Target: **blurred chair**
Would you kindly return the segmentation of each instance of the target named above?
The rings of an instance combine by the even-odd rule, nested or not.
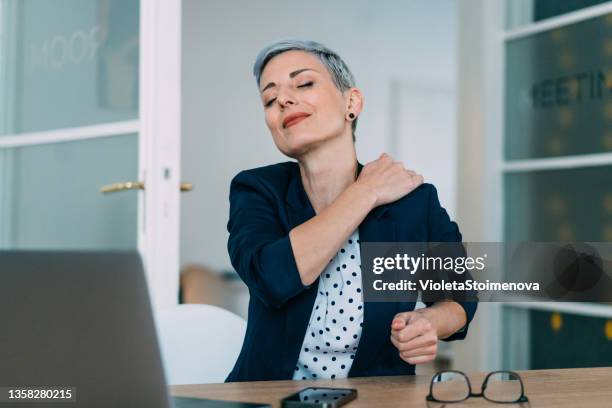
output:
[[[222,303],[227,291],[226,285],[221,274],[206,266],[195,264],[190,264],[182,267],[180,275],[181,303],[189,304],[193,303],[202,304],[210,304],[223,307]]]
[[[180,305],[168,310],[158,312],[157,318],[161,352],[169,385],[186,384],[218,383],[223,382],[231,370],[239,354],[246,329],[246,323],[244,319],[228,311],[212,305]]]
[[[185,304],[206,304],[218,306],[237,314],[243,318],[247,318],[249,296],[248,289],[240,279],[236,272],[232,271],[216,271],[206,266],[198,264],[187,264],[181,268],[180,281],[180,303]]]

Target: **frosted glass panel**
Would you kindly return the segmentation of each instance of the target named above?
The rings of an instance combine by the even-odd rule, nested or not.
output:
[[[600,166],[575,169],[530,172],[505,174],[505,235],[507,241],[612,241],[612,166]]]
[[[138,167],[137,159],[138,135],[125,135],[79,141],[0,150],[0,216],[3,226],[0,236],[0,249],[132,249],[137,248],[137,190],[104,195],[99,192],[101,186],[115,182],[137,180]]]
[[[517,28],[525,25],[583,9],[589,7],[605,3],[610,0],[506,0],[506,28],[509,29]]]
[[[505,117],[505,156],[507,160],[612,152],[612,13],[545,32],[509,41],[506,46]]]
[[[138,115],[139,12],[139,0],[0,0],[0,135],[5,134],[39,131],[136,119]]]

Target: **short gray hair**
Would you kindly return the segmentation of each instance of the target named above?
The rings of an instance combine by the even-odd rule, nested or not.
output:
[[[339,55],[322,44],[314,41],[291,39],[285,39],[270,44],[262,49],[257,56],[253,68],[253,73],[256,79],[257,85],[259,88],[262,73],[268,62],[274,57],[285,52],[293,50],[303,51],[317,56],[329,72],[333,81],[336,86],[342,93],[355,86],[355,81],[353,75],[347,65],[339,56]],[[355,139],[355,131],[357,123],[357,117],[352,122],[352,127],[353,139]]]

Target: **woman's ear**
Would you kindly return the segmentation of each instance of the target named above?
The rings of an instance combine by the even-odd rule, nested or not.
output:
[[[352,113],[356,119],[359,115],[363,109],[364,100],[363,95],[358,88],[353,87],[346,91],[346,100],[347,104],[346,111],[347,116]]]

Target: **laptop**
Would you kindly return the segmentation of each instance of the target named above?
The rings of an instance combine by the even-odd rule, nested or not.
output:
[[[140,256],[135,252],[98,252],[0,251],[0,407],[13,401],[17,407],[84,407],[91,408],[128,407],[132,408],[265,407],[270,405],[240,403],[186,398],[170,398],[168,394],[144,272]],[[53,398],[26,403],[22,398]]]

